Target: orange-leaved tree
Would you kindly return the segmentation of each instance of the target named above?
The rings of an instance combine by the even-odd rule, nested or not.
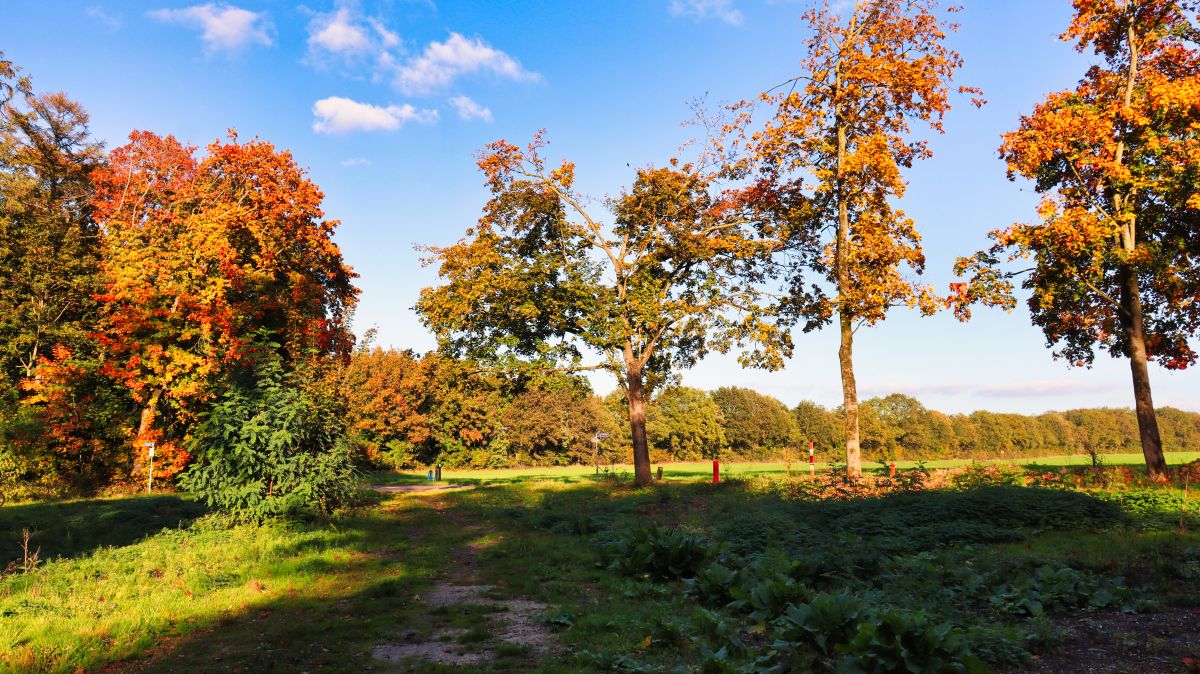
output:
[[[636,481],[643,485],[651,480],[645,416],[647,398],[675,369],[692,365],[712,349],[727,350],[741,344],[750,348],[743,356],[762,364],[779,365],[791,349],[787,337],[768,320],[762,268],[775,243],[759,233],[742,191],[721,189],[714,174],[703,168],[712,162],[688,163],[673,161],[666,167],[638,169],[632,187],[605,204],[613,219],[607,224],[575,188],[575,166],[568,161],[552,167],[543,156],[541,134],[525,148],[501,140],[486,146],[478,162],[492,194],[479,221],[458,244],[429,249],[428,263],[437,265],[445,284],[424,289],[417,307],[424,322],[436,332],[442,349],[511,369],[525,363],[571,371],[603,369],[614,374],[627,397]]]
[[[952,301],[960,318],[969,318],[972,302],[1013,308],[1013,278],[1024,274],[1023,287],[1032,292],[1028,303],[1034,324],[1041,327],[1049,345],[1075,366],[1091,366],[1097,346],[1130,362],[1141,445],[1150,475],[1164,477],[1166,465],[1151,393],[1148,364],[1152,360],[1171,370],[1193,365],[1197,354],[1187,341],[1200,329],[1200,117],[1200,53],[1197,49],[1196,3],[1173,0],[1074,0],[1075,18],[1061,38],[1101,57],[1074,89],[1053,93],[1021,119],[1019,130],[1005,134],[1000,151],[1012,179],[1029,178],[1045,196],[1038,208],[1038,221],[992,232],[993,246],[957,262],[955,271],[968,280],[953,285]],[[1032,262],[1031,269],[1011,270],[1006,265],[1021,260]]]
[[[848,7],[831,9],[827,2],[803,14],[810,30],[802,74],[761,95],[759,103],[773,107],[772,117],[750,137],[747,163],[759,174],[758,195],[779,204],[793,204],[780,264],[789,269],[791,294],[780,309],[807,322],[804,330],[815,330],[836,318],[840,333],[839,363],[841,372],[847,469],[850,476],[861,476],[859,408],[853,360],[854,334],[859,327],[879,323],[894,306],[906,305],[931,314],[940,304],[930,288],[917,281],[925,262],[915,222],[895,205],[905,194],[904,170],[932,153],[912,125],[921,122],[940,134],[944,115],[950,107],[950,82],[962,59],[944,43],[947,33],[956,28],[939,15],[935,0],[856,0]],[[741,103],[743,129],[753,120],[754,103]],[[975,88],[959,87],[977,105],[983,104]]]
[[[107,165],[95,173],[95,218],[102,228],[104,280],[101,340],[108,352],[107,372],[128,386],[142,407],[134,445],[140,460],[145,442],[162,440],[164,429],[155,422],[165,398],[186,421],[211,394],[212,379],[228,365],[245,358],[260,333],[279,345],[289,363],[324,354],[348,355],[352,340],[346,323],[358,293],[332,236],[338,222],[322,220],[322,194],[288,153],[260,140],[213,142],[203,158],[172,137],[134,131],[128,144],[112,151]],[[181,469],[187,457],[177,460],[175,438],[166,438],[167,459]]]

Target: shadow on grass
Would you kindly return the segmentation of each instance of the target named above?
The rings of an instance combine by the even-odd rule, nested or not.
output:
[[[165,528],[176,528],[191,522],[208,511],[207,507],[188,497],[166,494],[113,499],[93,499],[23,504],[0,507],[0,569],[8,562],[22,557],[22,531],[28,529],[32,534],[30,545],[44,561],[59,557],[71,558],[85,555],[100,547],[128,545]]]
[[[742,556],[769,548],[846,563],[840,570],[869,573],[889,556],[954,545],[1008,542],[1031,538],[1045,531],[1101,531],[1121,521],[1122,515],[1109,503],[1079,493],[995,486],[966,492],[938,491],[845,502],[801,502],[753,491],[737,481],[722,484],[668,483],[640,490],[617,484],[514,488],[507,484],[429,496],[395,496],[423,506],[389,509],[389,505],[336,521],[336,550],[287,549],[287,557],[321,553],[323,558],[297,568],[319,578],[314,584],[290,592],[264,576],[269,591],[284,590],[269,601],[248,600],[236,609],[175,627],[169,616],[159,616],[148,631],[166,638],[145,637],[144,654],[120,663],[119,671],[354,672],[389,668],[369,655],[374,645],[428,637],[438,619],[418,598],[431,583],[463,571],[475,582],[495,584],[504,594],[534,598],[554,606],[550,618],[571,626],[560,635],[565,651],[538,664],[517,652],[472,671],[593,671],[569,654],[636,649],[651,625],[695,609],[681,594],[646,585],[646,595],[629,595],[630,583],[601,566],[603,543],[640,525],[658,524],[694,531]],[[149,498],[114,502],[77,502],[79,521],[99,522],[110,504],[138,511],[152,506]],[[663,648],[662,657],[688,663],[688,653]],[[454,671],[416,662],[408,671]],[[462,552],[486,536],[489,542],[469,557]]]

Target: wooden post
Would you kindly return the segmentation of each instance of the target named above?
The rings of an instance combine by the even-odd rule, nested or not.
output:
[[[720,475],[719,462],[716,458],[713,461],[713,484],[719,483],[720,479]]]

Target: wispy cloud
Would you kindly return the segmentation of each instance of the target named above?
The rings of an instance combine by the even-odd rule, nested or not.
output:
[[[317,133],[338,134],[360,131],[394,131],[410,121],[427,123],[437,120],[437,110],[418,109],[409,104],[382,107],[341,97],[329,97],[316,102],[313,107],[314,120],[313,128]]]
[[[273,44],[273,27],[268,14],[255,12],[231,5],[208,3],[179,9],[157,9],[147,13],[148,17],[164,22],[200,29],[202,39],[208,52],[226,51],[231,53],[253,44],[269,46]]]
[[[523,68],[517,60],[504,52],[494,48],[477,38],[467,38],[457,33],[453,33],[443,42],[430,42],[421,54],[396,65],[394,81],[397,88],[407,95],[427,95],[443,89],[464,75],[485,72],[500,78],[516,81],[537,81],[541,76]]]
[[[714,19],[736,26],[742,25],[744,20],[742,13],[734,5],[734,0],[671,0],[667,10],[672,16],[683,17],[688,17],[698,21]]]
[[[466,96],[458,96],[449,99],[449,103],[455,108],[459,117],[464,120],[481,120],[489,122],[492,121],[492,113],[490,109],[479,104],[472,99]]]
[[[360,157],[356,157],[343,160],[339,162],[341,166],[346,167],[368,166],[373,164],[372,160]]]
[[[86,14],[99,22],[111,31],[115,31],[121,28],[123,24],[122,19],[118,16],[113,15],[108,13],[103,9],[94,5],[86,10]]]
[[[979,384],[897,383],[862,387],[862,394],[866,396],[887,395],[893,393],[902,393],[915,396],[931,394],[941,395],[972,396],[990,398],[1004,398],[1045,397],[1090,393],[1100,393],[1113,391],[1114,387],[1111,383],[1082,381],[1066,379],[1053,379],[1003,383]]]

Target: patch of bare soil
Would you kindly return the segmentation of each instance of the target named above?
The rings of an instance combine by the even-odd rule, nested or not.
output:
[[[396,663],[417,659],[431,663],[456,666],[478,666],[497,659],[496,649],[504,645],[525,648],[532,658],[555,652],[555,638],[550,629],[538,619],[551,607],[543,603],[526,599],[504,599],[496,586],[477,583],[474,574],[479,553],[497,542],[485,537],[467,544],[457,557],[458,568],[449,581],[438,582],[428,591],[417,598],[427,606],[431,614],[460,607],[485,607],[489,609],[486,629],[489,639],[463,644],[469,630],[458,627],[443,627],[423,636],[415,631],[406,633],[402,642],[378,644],[373,650],[373,658]],[[464,521],[437,500],[430,504],[466,531],[479,534],[481,527]]]
[[[1192,671],[1186,663],[1186,659],[1200,660],[1200,608],[1172,608],[1160,612],[1139,614],[1097,613],[1061,622],[1062,644],[1052,652],[1045,654],[1020,671],[1036,674],[1177,674]]]
[[[485,606],[497,609],[489,615],[494,625],[488,631],[498,643],[525,647],[533,654],[539,656],[553,651],[553,634],[537,618],[550,608],[544,603],[523,599],[491,599],[498,588],[491,585],[463,585],[443,582],[437,584],[422,597],[426,605],[434,609],[462,606]],[[466,630],[459,628],[444,628],[426,636],[409,633],[405,642],[379,644],[372,650],[375,658],[396,662],[414,658],[437,664],[458,665],[476,665],[495,659],[496,652],[485,644],[477,646],[460,644],[457,640]]]

